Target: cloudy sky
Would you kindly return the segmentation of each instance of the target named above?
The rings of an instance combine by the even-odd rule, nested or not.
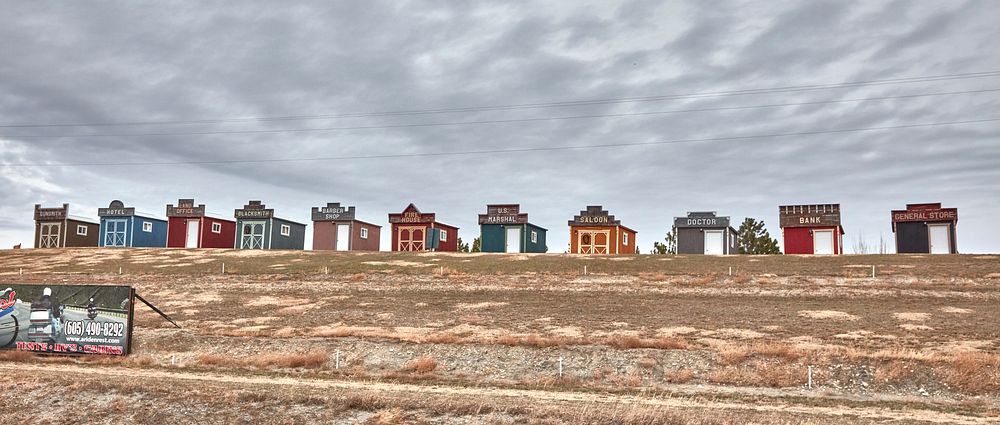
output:
[[[166,204],[189,197],[228,217],[249,199],[261,199],[281,217],[307,222],[310,207],[336,201],[357,206],[362,219],[386,225],[388,212],[400,212],[410,201],[460,230],[466,242],[478,235],[476,219],[488,203],[520,203],[532,222],[549,229],[550,252],[566,250],[568,220],[587,205],[600,204],[636,231],[643,253],[668,231],[672,218],[698,209],[764,220],[777,238],[777,205],[797,203],[841,203],[848,250],[860,236],[875,245],[881,235],[893,245],[889,211],[909,203],[940,202],[959,209],[958,246],[961,252],[1000,252],[1000,120],[1000,97],[1000,1],[976,1],[602,2],[315,2],[1,2],[0,37],[0,246],[32,245],[32,205],[71,203],[71,213],[92,216],[113,199],[162,215]]]

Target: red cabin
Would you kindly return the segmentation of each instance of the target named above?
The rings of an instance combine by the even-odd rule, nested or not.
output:
[[[843,238],[844,232],[841,222],[840,208],[839,204],[820,204],[816,205],[792,205],[779,207],[779,222],[782,229],[785,254],[801,254],[838,255],[843,253]]]
[[[179,199],[177,207],[169,203],[166,208],[166,214],[168,218],[168,227],[167,248],[235,248],[236,222],[207,214],[204,204],[195,205],[193,199]]]
[[[392,227],[392,251],[443,251],[458,252],[458,227],[448,225],[436,221],[434,213],[422,213],[411,203],[401,213],[389,214],[389,221]]]

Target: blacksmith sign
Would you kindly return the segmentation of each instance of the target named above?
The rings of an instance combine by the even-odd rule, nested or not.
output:
[[[98,215],[102,217],[127,216],[133,216],[135,213],[135,208],[132,207],[126,208],[121,200],[115,200],[110,203],[109,208],[99,208]]]
[[[258,218],[263,219],[274,218],[274,209],[266,209],[264,204],[263,204],[258,200],[256,201],[249,201],[249,203],[244,206],[244,208],[235,210],[235,218],[240,219],[254,219]]]
[[[194,205],[194,199],[179,199],[176,207],[169,203],[166,208],[166,215],[169,217],[184,217],[195,218],[205,216],[205,204]]]
[[[129,286],[73,285],[0,284],[0,350],[10,350],[48,353],[94,355],[129,355],[131,348],[134,289]]]
[[[356,209],[354,206],[346,207],[342,206],[338,203],[329,203],[324,207],[312,207],[312,221],[351,221],[355,219]]]
[[[581,211],[581,215],[576,215],[573,220],[569,221],[569,225],[588,226],[615,226],[620,225],[620,220],[616,220],[613,215],[609,215],[608,211],[604,210],[599,206],[588,206],[586,210]]]
[[[487,214],[479,214],[479,224],[523,224],[528,223],[528,217],[527,213],[519,213],[519,204],[506,204],[502,205],[487,205]]]
[[[839,204],[821,204],[817,205],[806,205],[784,206],[779,207],[780,227],[792,227],[841,226],[841,221],[840,208]]]

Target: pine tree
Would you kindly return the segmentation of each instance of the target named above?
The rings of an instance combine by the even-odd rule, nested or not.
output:
[[[677,254],[677,245],[676,228],[672,228],[671,230],[666,236],[664,240],[666,243],[654,242],[652,254],[657,254],[661,255],[666,254]]]
[[[470,248],[468,243],[463,243],[462,239],[458,237],[458,251],[461,252],[469,252]]]
[[[476,237],[472,243],[471,252],[481,252],[481,241],[479,237]]]
[[[781,254],[777,241],[770,236],[763,221],[758,221],[752,218],[746,218],[741,224],[738,231],[739,254]]]

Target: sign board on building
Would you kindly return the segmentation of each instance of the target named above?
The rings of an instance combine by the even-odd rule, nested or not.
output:
[[[609,215],[608,211],[602,209],[601,206],[588,206],[586,210],[581,211],[580,215],[574,216],[574,219],[569,221],[569,226],[615,226],[620,225],[620,220],[616,220],[613,215]]]
[[[35,207],[34,217],[35,221],[59,221],[67,219],[68,209],[68,204],[64,204],[63,207],[49,208],[42,208],[40,204],[36,204]]]
[[[941,204],[908,204],[906,210],[892,210],[892,222],[921,222],[926,221],[930,222],[941,221],[957,221],[957,208],[941,208]]]
[[[479,224],[523,224],[528,223],[528,217],[527,213],[520,213],[519,208],[519,204],[506,204],[502,205],[487,205],[487,214],[479,214]]]
[[[683,228],[726,228],[730,226],[730,217],[726,216],[722,217],[717,217],[715,212],[689,212],[686,217],[676,217],[674,223],[674,227]]]
[[[355,220],[356,209],[354,206],[346,207],[342,206],[338,203],[329,203],[324,207],[312,207],[312,221],[350,221]]]
[[[99,208],[98,215],[102,217],[111,216],[133,216],[135,213],[135,208],[132,207],[126,208],[121,200],[115,200],[110,203],[109,208]]]
[[[166,208],[166,215],[169,217],[188,217],[193,218],[205,216],[205,205],[203,204],[195,205],[194,199],[179,199],[176,207],[169,203]]]
[[[840,208],[839,204],[821,204],[817,205],[805,205],[779,206],[779,223],[780,227],[804,227],[827,226],[841,226]]]
[[[0,350],[10,350],[66,354],[101,355],[125,355],[130,354],[133,311],[134,289],[128,286],[84,285],[54,285],[0,284]]]
[[[263,219],[269,219],[274,217],[274,210],[265,208],[265,205],[258,200],[256,201],[252,200],[241,209],[235,209],[235,218],[240,219],[254,219],[258,218]]]
[[[427,224],[435,222],[435,213],[422,213],[411,203],[402,213],[389,215],[389,223],[420,223]]]

